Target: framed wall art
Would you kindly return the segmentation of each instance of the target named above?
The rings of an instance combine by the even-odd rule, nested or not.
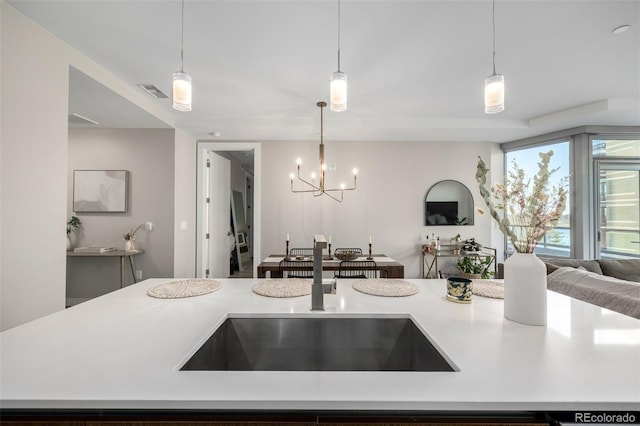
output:
[[[73,212],[104,212],[121,213],[127,211],[128,188],[128,171],[124,170],[74,170],[73,183]]]

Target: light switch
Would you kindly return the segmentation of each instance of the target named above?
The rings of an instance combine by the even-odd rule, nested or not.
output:
[[[181,221],[180,224],[180,229],[183,230],[187,230],[188,226],[187,225],[187,221]]]
[[[145,229],[148,231],[152,231],[153,229],[153,223],[151,222],[146,222],[145,225]]]

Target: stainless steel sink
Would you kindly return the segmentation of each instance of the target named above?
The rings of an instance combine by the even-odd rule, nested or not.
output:
[[[334,317],[276,318],[265,317],[261,318],[228,318],[185,364],[180,370],[284,371],[456,371],[409,318],[356,317],[352,318]]]

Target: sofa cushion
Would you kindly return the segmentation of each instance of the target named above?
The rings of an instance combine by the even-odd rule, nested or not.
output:
[[[610,276],[606,276],[580,269],[569,267],[561,267],[547,276],[547,285],[548,289],[598,306],[640,319],[640,283],[621,280]]]
[[[628,281],[640,282],[640,259],[600,259],[599,262],[603,274]]]
[[[547,275],[562,267],[570,267],[575,268],[582,267],[587,271],[596,273],[602,275],[603,271],[600,266],[597,260],[568,259],[554,258],[553,259],[549,258],[550,259],[542,259],[545,264],[547,268]]]

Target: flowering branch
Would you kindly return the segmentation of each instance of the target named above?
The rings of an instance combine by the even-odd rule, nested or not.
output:
[[[486,190],[486,175],[489,170],[483,160],[479,157],[476,174],[476,179],[479,185],[480,192],[492,216],[496,221],[500,229],[513,245],[515,250],[520,253],[533,253],[538,243],[549,229],[553,229],[564,211],[566,204],[568,177],[563,177],[557,185],[551,186],[549,180],[551,175],[559,169],[549,170],[549,164],[553,151],[538,154],[542,160],[538,163],[539,169],[533,180],[533,187],[530,179],[526,178],[523,169],[519,168],[514,159],[512,169],[508,173],[508,178],[504,185],[497,183],[490,190]],[[503,215],[498,214],[498,210],[502,210]]]
[[[75,216],[71,216],[71,218],[67,223],[66,233],[69,234],[79,228],[81,224],[81,222],[79,218]]]
[[[140,224],[135,230],[131,230],[130,232],[123,234],[123,238],[125,241],[134,240],[136,232],[141,229],[144,225],[145,224]]]

